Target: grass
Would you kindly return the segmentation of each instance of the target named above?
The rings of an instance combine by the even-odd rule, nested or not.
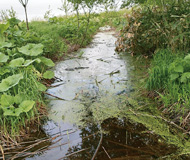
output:
[[[184,64],[184,70],[182,74],[180,70],[176,70],[177,69],[179,69],[178,62],[185,59],[184,57],[184,53],[180,52],[176,53],[174,53],[170,50],[166,49],[160,49],[154,56],[152,62],[152,66],[150,70],[148,80],[147,78],[146,88],[150,91],[155,91],[159,96],[159,101],[164,105],[163,109],[166,114],[173,120],[177,123],[182,126],[186,120],[187,119],[185,119],[190,110],[190,95],[189,97],[190,89],[190,81],[188,78],[186,82],[181,81],[183,76],[187,74],[185,67],[185,61],[181,62]],[[173,67],[175,67],[175,72],[178,76],[178,72],[180,72],[178,77],[175,79],[173,79],[174,71],[173,72]],[[184,126],[183,127],[187,129],[188,128],[188,124]],[[176,66],[173,65],[175,64]]]
[[[34,21],[30,22],[30,27],[32,32],[35,32],[40,38],[41,36],[40,41],[45,47],[45,51],[46,57],[54,58],[57,57],[61,57],[66,55],[70,52],[74,50],[70,49],[75,47],[73,46],[78,46],[78,48],[83,47],[84,47],[90,43],[92,39],[94,34],[98,31],[99,28],[105,25],[109,25],[117,29],[118,30],[122,28],[127,22],[125,18],[125,14],[128,10],[122,10],[118,12],[114,11],[106,13],[94,14],[92,14],[90,18],[90,22],[86,33],[87,22],[86,17],[83,15],[80,16],[79,24],[79,28],[78,29],[78,24],[77,17],[73,15],[74,16],[69,16],[68,18],[64,17],[57,17],[49,18],[49,21]],[[82,44],[80,43],[83,42]]]

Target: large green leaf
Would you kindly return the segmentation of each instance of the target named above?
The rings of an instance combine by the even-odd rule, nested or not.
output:
[[[16,104],[20,104],[24,101],[25,97],[26,96],[22,94],[18,94],[20,95],[17,95],[14,97],[14,101]]]
[[[1,108],[3,111],[3,115],[6,116],[19,116],[22,111],[20,108],[15,108],[14,105],[15,101],[15,97],[10,95],[4,94],[1,96]]]
[[[54,72],[52,71],[46,71],[43,75],[44,78],[46,79],[50,79],[54,78]]]
[[[183,73],[180,80],[182,83],[186,83],[190,78],[190,72],[185,72],[187,73]]]
[[[4,106],[3,111],[4,111],[3,115],[6,116],[12,116],[16,117],[20,116],[21,112],[22,114],[23,112],[22,108],[14,108],[14,106],[10,106],[12,107],[6,108]]]
[[[28,112],[32,109],[35,103],[34,101],[26,100],[27,101],[23,101],[19,106],[19,108],[21,108],[23,112],[27,113]]]
[[[186,61],[190,61],[190,54],[189,54],[183,59]]]
[[[10,24],[8,23],[6,24],[0,24],[0,36],[9,28]]]
[[[46,65],[46,66],[51,67],[55,66],[54,62],[52,60],[45,57],[41,57],[38,59],[42,60],[40,61]]]
[[[31,60],[26,60],[25,62],[24,58],[18,58],[13,60],[9,63],[10,68],[11,67],[26,67],[30,65],[31,64],[36,61],[37,63],[38,61],[38,63],[42,61],[38,58]]]
[[[175,73],[171,74],[170,78],[172,81],[177,79],[179,76],[179,74],[178,73]]]
[[[12,60],[9,64],[10,67],[18,67],[22,66],[22,65],[24,62],[25,61],[24,58],[19,58]]]
[[[4,42],[0,42],[0,49],[4,48],[8,48],[12,47],[12,43]]]
[[[18,51],[23,54],[29,56],[37,56],[43,53],[43,48],[45,47],[41,44],[34,44],[31,43],[27,44],[27,45],[20,48],[18,48]]]
[[[0,103],[2,106],[9,107],[9,106],[14,104],[14,97],[11,96],[6,94],[4,94],[1,96],[1,100]]]
[[[47,87],[41,83],[39,82],[37,82],[37,87],[39,91],[44,92],[47,90]]]
[[[23,66],[27,67],[25,66],[28,66],[34,62],[40,63],[41,62],[39,58],[37,58],[33,60],[26,60],[23,65]]]
[[[179,73],[183,73],[184,69],[182,65],[177,65],[176,67],[175,65],[174,71]]]
[[[18,84],[21,79],[23,79],[23,75],[21,74],[15,74],[17,75],[10,76],[7,78],[2,80],[2,82],[0,84],[0,92],[4,92],[8,90]]]
[[[16,117],[20,116],[20,114],[25,112],[26,113],[30,111],[33,107],[35,103],[34,101],[28,100],[23,101],[24,97],[20,95],[13,96],[5,94],[1,96],[0,104],[2,105],[0,107],[3,111],[3,115],[6,116],[18,116]]]
[[[10,69],[6,67],[0,67],[0,76],[1,76],[5,74],[10,72]]]
[[[0,63],[4,63],[7,62],[7,61],[9,58],[10,57],[0,52]]]

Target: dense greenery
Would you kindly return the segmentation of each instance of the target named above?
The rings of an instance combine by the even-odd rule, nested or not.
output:
[[[46,68],[54,66],[54,63],[49,59],[44,56],[44,52],[43,50],[44,46],[35,39],[40,37],[34,37],[32,32],[27,32],[23,27],[19,20],[15,18],[10,18],[6,24],[0,24],[0,29],[1,33],[0,38],[0,66],[1,64],[0,73],[0,77],[1,81],[0,86],[0,126],[3,131],[13,134],[19,130],[19,126],[25,125],[28,121],[36,115],[42,104],[41,92],[45,91],[46,87],[40,82],[45,74],[45,78],[50,79],[54,77],[51,71],[46,72]],[[49,73],[49,76],[46,74]]]
[[[124,1],[123,7],[128,6],[133,6],[131,15],[127,17],[128,24],[122,29],[117,48],[118,51],[126,51],[134,55],[142,55],[145,57],[153,57],[152,62],[146,84],[146,89],[155,94],[153,94],[159,104],[162,110],[172,121],[189,131],[189,120],[190,102],[189,98],[190,88],[190,65],[189,57],[190,47],[190,1],[184,0],[178,0],[180,1],[172,0],[132,0],[130,1]]]
[[[122,36],[121,34],[122,39],[119,46],[118,51],[127,48],[132,53],[137,54],[152,55],[157,48],[165,48],[169,47],[173,50],[180,50],[189,51],[190,43],[189,38],[190,34],[189,30],[190,22],[190,3],[185,1],[181,4],[167,4],[164,8],[157,6],[148,6],[140,7],[133,9],[132,14],[128,16],[127,21],[128,19],[128,24],[122,31]]]
[[[190,91],[190,59],[190,55],[186,55],[184,58],[184,53],[181,52],[175,53],[170,50],[166,49],[157,51],[155,55],[153,60],[151,69],[146,86],[148,90],[154,90],[159,94],[160,98],[164,105],[163,111],[176,123],[181,125],[187,129],[188,128],[187,123],[189,123],[185,119],[190,109],[190,99],[189,95]]]

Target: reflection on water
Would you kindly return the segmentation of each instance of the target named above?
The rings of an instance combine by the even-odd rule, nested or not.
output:
[[[159,142],[159,138],[147,133],[141,133],[146,130],[144,127],[138,124],[132,124],[125,119],[108,119],[102,124],[102,128],[104,131],[102,144],[97,155],[97,160],[106,160],[111,158],[114,159],[123,159],[127,160],[128,159],[132,160],[135,159],[144,160],[151,159],[155,159],[164,155],[171,153],[175,148],[171,146],[167,146],[166,144]],[[82,140],[82,142],[75,146],[69,149],[67,155],[71,155],[73,153],[77,153],[64,159],[81,160],[87,160],[91,159],[99,142],[100,138],[100,134],[96,134],[99,130],[98,126],[89,125],[88,127],[81,130],[82,131],[80,135]],[[78,154],[77,151],[81,151],[83,149],[87,149]]]

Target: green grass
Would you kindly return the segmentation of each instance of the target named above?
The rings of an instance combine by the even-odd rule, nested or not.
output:
[[[184,53],[182,52],[173,53],[171,50],[165,49],[161,49],[163,50],[160,50],[153,56],[152,65],[150,69],[149,76],[147,80],[146,87],[149,91],[156,91],[159,95],[159,101],[161,101],[164,106],[165,111],[167,111],[168,116],[173,119],[174,118],[176,119],[178,123],[181,123],[184,119],[190,110],[190,80],[188,77],[185,82],[183,79],[184,75],[187,75],[189,70],[187,65],[190,62],[186,62],[188,58],[184,58]],[[182,67],[183,65],[183,70],[179,70],[179,63]],[[173,74],[177,74],[177,78],[173,78]]]

